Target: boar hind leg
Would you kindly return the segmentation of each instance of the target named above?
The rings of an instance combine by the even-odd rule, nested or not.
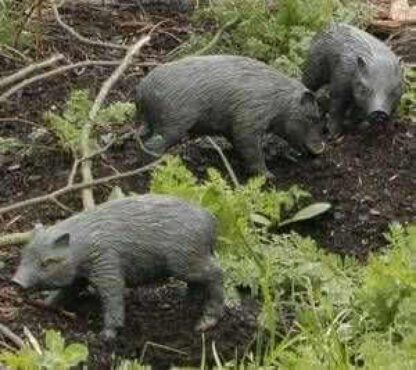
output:
[[[205,259],[197,263],[192,263],[192,268],[184,278],[191,290],[195,290],[196,287],[200,287],[203,291],[205,297],[203,317],[199,321],[196,326],[195,329],[199,331],[203,331],[215,326],[223,314],[224,305],[223,290],[223,273],[221,268],[215,264],[213,258]]]
[[[330,119],[329,125],[328,127],[330,134],[334,136],[339,135],[343,132],[344,127],[346,123],[346,114],[350,104],[350,98],[346,94],[347,89],[340,89],[339,87],[335,88],[331,87],[331,96]]]
[[[262,148],[260,135],[254,134],[247,134],[243,135],[234,135],[232,142],[234,148],[238,153],[243,160],[247,167],[247,169],[250,175],[268,174],[267,168],[266,166],[264,153]]]

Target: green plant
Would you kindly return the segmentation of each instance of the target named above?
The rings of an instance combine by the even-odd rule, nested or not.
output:
[[[265,6],[265,0],[226,0],[214,3],[208,7],[203,7],[195,13],[193,19],[195,23],[207,22],[222,27],[233,19],[239,18],[240,22],[233,27],[232,31],[225,34],[208,53],[223,53],[243,55],[255,58],[277,67],[291,76],[299,76],[304,59],[313,35],[332,20],[354,23],[361,25],[368,21],[368,12],[362,2],[355,1],[323,0],[279,0],[276,5],[269,9]],[[209,43],[213,36],[207,33],[199,34],[195,33],[191,36],[190,40],[175,51],[174,55],[179,56],[192,54],[204,48]]]
[[[26,47],[30,45],[31,39],[30,33],[25,32],[19,33],[23,26],[23,22],[25,21],[24,12],[26,8],[30,5],[30,1],[22,1],[18,2],[10,0],[0,0],[0,49],[2,45],[3,45],[16,47],[15,43],[17,34],[21,35],[20,40],[21,46]]]
[[[362,287],[357,293],[356,304],[363,312],[367,318],[367,325],[373,329],[387,331],[399,318],[401,323],[398,327],[403,327],[405,322],[413,325],[411,318],[412,309],[409,303],[416,302],[416,226],[410,226],[406,228],[397,223],[393,223],[386,237],[390,244],[390,249],[383,254],[371,257],[369,265],[365,268],[365,275]]]
[[[400,102],[399,113],[403,116],[407,117],[414,123],[416,123],[416,67],[406,66],[404,68],[403,77],[405,85],[405,90]]]
[[[273,189],[264,189],[264,178],[252,178],[246,185],[233,188],[213,169],[208,170],[207,180],[199,182],[177,157],[166,156],[163,164],[156,169],[151,184],[151,192],[172,194],[200,204],[210,209],[219,220],[218,259],[225,272],[226,279],[225,284],[227,295],[233,297],[235,286],[245,286],[262,302],[262,309],[259,318],[260,329],[257,335],[258,350],[234,361],[222,364],[217,355],[217,366],[227,369],[266,369],[279,367],[290,369],[351,369],[361,362],[367,370],[382,368],[384,361],[398,366],[400,362],[395,357],[403,354],[403,364],[411,369],[415,361],[413,351],[416,335],[416,322],[414,318],[416,303],[415,269],[416,227],[392,224],[386,237],[390,245],[388,252],[372,257],[368,266],[363,266],[351,257],[342,257],[320,250],[314,241],[291,232],[287,234],[272,234],[269,229],[271,219],[280,224],[309,196],[296,187],[284,192]],[[383,349],[383,361],[377,357],[374,345],[378,341]]]
[[[15,138],[8,138],[0,137],[0,154],[6,154],[15,152],[24,147],[24,144],[19,140]]]
[[[75,153],[79,153],[79,145],[81,141],[81,134],[82,128],[89,120],[89,112],[93,104],[89,97],[89,90],[75,90],[70,93],[65,111],[61,114],[57,114],[51,111],[45,113],[44,118],[47,125],[57,136],[62,147]],[[135,109],[133,103],[126,103],[116,102],[100,110],[96,119],[97,125],[102,126],[107,126],[111,124],[112,126],[121,124],[128,120],[133,116]]]
[[[293,233],[280,235],[269,233],[268,228],[270,222],[279,223],[288,218],[289,214],[303,202],[309,198],[309,194],[295,186],[287,191],[278,191],[272,188],[264,189],[265,177],[252,178],[246,185],[234,189],[222,178],[218,171],[209,168],[206,181],[199,183],[178,157],[166,156],[164,163],[155,170],[151,183],[150,192],[170,194],[198,203],[211,210],[218,220],[218,235],[217,252],[226,277],[225,284],[228,294],[232,295],[233,288],[237,286],[248,287],[254,296],[265,293],[272,287],[274,298],[270,298],[273,302],[277,300],[298,299],[293,296],[299,292],[306,292],[306,282],[310,281],[314,290],[334,296],[339,295],[337,302],[348,301],[351,292],[350,283],[340,268],[341,261],[338,257],[326,254],[318,249],[315,242],[309,238],[303,238]]]
[[[26,343],[23,348],[15,352],[5,351],[0,353],[0,363],[13,369],[20,370],[36,370],[40,369],[61,370],[65,370],[77,365],[86,360],[88,355],[88,351],[86,345],[75,343],[66,346],[65,342],[60,333],[49,329],[45,334],[45,345],[42,350],[37,342],[33,347]],[[36,340],[32,337],[31,343]]]

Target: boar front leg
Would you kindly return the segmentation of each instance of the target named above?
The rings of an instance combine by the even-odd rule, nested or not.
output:
[[[104,316],[104,328],[99,335],[106,341],[110,341],[116,338],[117,330],[124,326],[125,314],[124,299],[123,295],[124,287],[124,283],[121,278],[113,277],[98,277],[94,282],[100,297],[102,304]]]
[[[116,338],[117,330],[124,326],[125,316],[124,293],[124,279],[118,268],[117,257],[113,257],[111,258],[106,258],[105,261],[100,261],[92,267],[95,270],[90,278],[91,283],[96,289],[99,295],[101,301],[104,318],[104,327],[100,334],[101,337],[106,341],[111,341]]]
[[[252,175],[266,175],[267,178],[272,178],[275,176],[266,168],[265,158],[263,150],[261,143],[261,135],[254,133],[247,133],[243,134],[234,134],[232,141],[234,149],[236,150],[247,166],[248,172]]]
[[[342,134],[345,122],[346,117],[346,113],[350,104],[351,100],[347,88],[334,82],[331,87],[331,93],[330,120],[328,128],[329,132],[332,136],[336,136]]]

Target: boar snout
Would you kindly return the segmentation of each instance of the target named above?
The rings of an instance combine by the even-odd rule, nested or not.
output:
[[[31,287],[33,285],[31,280],[27,273],[26,275],[21,269],[19,269],[12,278],[12,283],[18,286],[23,289],[27,289]]]
[[[304,145],[308,153],[314,156],[316,156],[320,155],[325,151],[325,147],[326,147],[325,143],[318,131],[319,130],[313,131],[313,132],[309,134],[304,143]]]
[[[390,116],[385,111],[379,110],[378,110],[371,112],[369,115],[369,119],[370,123],[377,124],[388,122],[390,120]]]
[[[321,155],[325,150],[325,143],[322,141],[317,142],[307,143],[306,146],[309,153],[313,155]]]

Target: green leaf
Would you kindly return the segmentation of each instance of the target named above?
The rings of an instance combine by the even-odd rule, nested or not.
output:
[[[64,354],[64,358],[67,366],[75,366],[79,364],[81,362],[86,360],[88,356],[88,350],[86,346],[81,344],[75,343],[77,344],[71,344],[65,349]]]
[[[60,333],[56,331],[52,330],[47,330],[45,336],[45,344],[47,349],[56,354],[58,354],[64,350],[64,344],[65,342]]]
[[[267,227],[271,225],[272,222],[266,217],[260,214],[256,213],[252,213],[250,216],[251,221],[256,224]]]
[[[326,202],[318,202],[320,203],[315,203],[304,208],[299,211],[291,218],[282,222],[278,225],[279,227],[292,223],[307,220],[318,216],[326,212],[331,208],[331,204]]]

